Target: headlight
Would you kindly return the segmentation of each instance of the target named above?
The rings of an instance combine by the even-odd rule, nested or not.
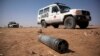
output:
[[[76,15],[81,15],[82,14],[80,10],[76,10]]]

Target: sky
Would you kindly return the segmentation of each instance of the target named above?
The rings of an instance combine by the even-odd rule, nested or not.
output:
[[[64,3],[65,4],[73,9],[85,9],[91,12],[92,21],[89,23],[95,25],[100,25],[100,21],[99,23],[100,19],[100,0],[0,0],[0,26],[5,27],[3,26],[7,26],[7,25],[10,21],[14,21],[18,23],[23,26],[27,27],[34,26],[38,26],[37,21],[37,14],[39,9],[46,6],[56,2]]]

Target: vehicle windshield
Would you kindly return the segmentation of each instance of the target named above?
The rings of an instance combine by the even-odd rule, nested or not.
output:
[[[71,9],[70,7],[63,5],[58,5],[60,9],[60,10],[62,13],[67,12]]]
[[[16,22],[9,22],[9,24],[16,24]]]

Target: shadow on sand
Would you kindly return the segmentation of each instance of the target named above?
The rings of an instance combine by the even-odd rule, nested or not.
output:
[[[66,52],[62,53],[59,54],[71,53],[75,53],[76,52],[70,49],[69,48]]]
[[[70,49],[67,49],[69,50],[65,53],[74,53],[76,52]]]
[[[82,30],[89,29],[99,29],[97,27],[91,28],[93,27],[89,28],[85,28]],[[81,28],[74,28],[77,29],[83,29]]]
[[[79,30],[83,29],[81,30],[92,29],[100,29],[97,27],[89,27],[87,28],[82,28],[84,29],[80,28],[74,28],[77,29],[81,29]],[[57,29],[68,29],[66,28],[54,28]]]

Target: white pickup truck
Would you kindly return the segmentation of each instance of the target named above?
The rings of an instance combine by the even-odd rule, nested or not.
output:
[[[56,3],[49,5],[40,9],[39,8],[37,19],[37,23],[40,24],[41,24],[41,26],[45,28],[51,25],[55,28],[58,28],[60,24],[61,25],[64,25],[66,27],[64,28],[73,29],[77,26],[75,25],[79,25],[80,28],[87,28],[88,24],[89,26],[89,21],[91,21],[91,19],[90,12],[85,10],[79,9],[72,9],[64,4],[60,3]]]

